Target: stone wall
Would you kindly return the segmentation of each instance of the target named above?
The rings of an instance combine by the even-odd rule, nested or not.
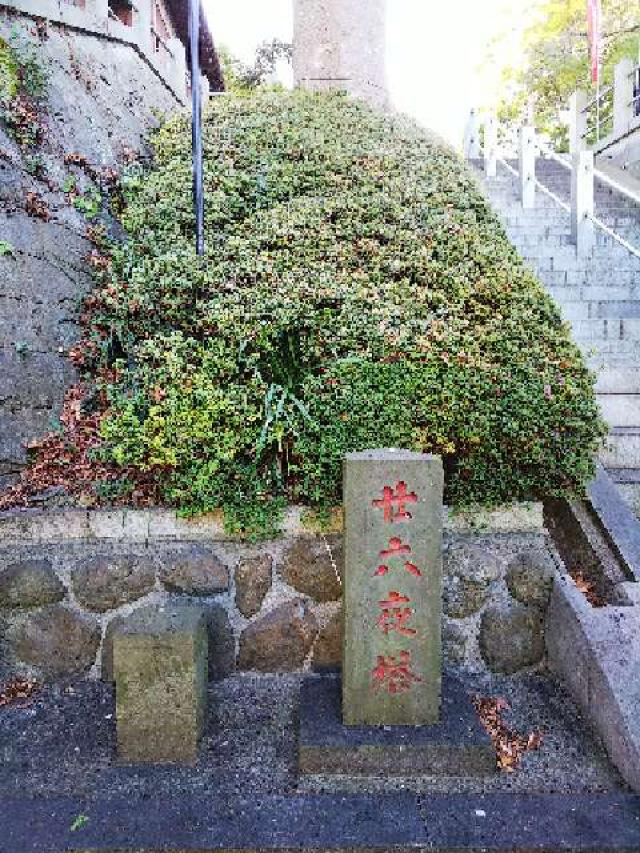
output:
[[[62,510],[57,512],[26,511],[0,514],[0,676],[23,671],[53,680],[82,675],[110,677],[111,667],[111,637],[114,625],[141,607],[180,600],[207,608],[210,639],[210,677],[222,678],[236,669],[263,672],[336,669],[341,657],[341,537],[338,524],[322,535],[294,509],[285,518],[282,539],[253,545],[226,537],[217,519],[181,520],[167,510],[131,511]],[[544,621],[554,563],[550,541],[543,524],[541,507],[536,504],[483,515],[445,517],[444,645],[446,662],[478,671],[514,672],[538,668],[544,663]]]
[[[43,434],[57,417],[64,392],[75,376],[66,354],[79,335],[74,322],[80,297],[91,285],[86,258],[93,247],[85,237],[87,222],[64,191],[65,180],[73,176],[81,192],[90,184],[86,167],[65,164],[65,155],[80,154],[90,169],[99,170],[121,165],[131,152],[143,152],[147,133],[156,123],[155,112],[168,113],[179,105],[174,95],[132,46],[53,24],[36,27],[34,20],[0,6],[0,37],[7,39],[12,32],[35,48],[38,60],[48,77],[46,100],[41,111],[43,142],[36,150],[22,151],[0,123],[0,239],[11,244],[14,252],[0,257],[0,487],[7,484],[25,462],[24,442]],[[34,193],[46,207],[48,220],[26,213],[28,193]]]

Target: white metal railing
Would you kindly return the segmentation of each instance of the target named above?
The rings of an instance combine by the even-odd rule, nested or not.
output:
[[[570,100],[569,111],[570,135],[570,149],[573,154],[585,148],[590,148],[597,152],[607,149],[636,132],[640,132],[640,66],[633,60],[628,58],[620,61],[615,67],[613,83],[603,88],[590,99],[584,91],[575,91]]]
[[[640,248],[632,244],[596,215],[594,205],[595,187],[596,181],[602,183],[637,205],[640,214],[640,193],[594,167],[594,152],[583,149],[572,155],[562,155],[552,149],[549,144],[537,135],[533,127],[520,127],[518,153],[519,168],[514,168],[498,151],[496,118],[488,113],[483,123],[475,111],[471,115],[465,138],[465,156],[469,159],[484,159],[484,169],[487,177],[495,177],[498,162],[511,174],[518,179],[520,200],[524,209],[535,207],[536,190],[539,190],[570,215],[572,240],[579,254],[585,254],[591,251],[594,241],[594,228],[598,228],[634,256],[640,259]],[[570,204],[541,182],[536,175],[536,159],[540,155],[561,165],[569,174],[571,182]],[[480,143],[484,127],[484,146]]]
[[[583,123],[586,126],[580,137],[586,143],[596,144],[613,131],[614,115],[614,106],[613,102],[614,92],[614,85],[612,84],[600,89],[586,104],[582,109]]]

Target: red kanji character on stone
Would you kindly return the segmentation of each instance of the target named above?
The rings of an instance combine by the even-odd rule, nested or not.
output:
[[[392,522],[412,519],[412,516],[405,508],[407,503],[416,503],[418,500],[416,493],[408,493],[406,484],[403,480],[396,484],[395,490],[390,486],[384,486],[382,499],[377,499],[372,501],[372,506],[383,509],[385,522]]]
[[[393,537],[389,539],[389,548],[381,551],[379,556],[386,558],[401,555],[411,554],[411,547],[403,543],[401,539],[397,537]],[[422,573],[415,564],[409,561],[404,561],[404,567],[408,572],[416,576],[420,577]],[[380,564],[374,574],[374,576],[381,576],[386,575],[389,571],[389,566],[385,564]]]
[[[405,636],[411,636],[416,634],[416,630],[407,626],[406,623],[411,617],[414,611],[411,607],[405,606],[410,603],[410,598],[395,591],[390,591],[387,600],[378,601],[378,604],[382,611],[377,621],[377,625],[386,635],[393,631]]]
[[[398,661],[395,655],[378,655],[376,665],[372,671],[372,685],[374,690],[385,689],[392,694],[408,692],[414,682],[424,680],[411,671],[411,652],[401,650]]]

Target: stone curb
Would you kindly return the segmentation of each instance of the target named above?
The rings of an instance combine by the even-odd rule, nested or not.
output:
[[[507,853],[526,853],[535,850],[598,851],[602,853],[640,853],[639,822],[640,798],[623,794],[543,795],[501,794],[475,795],[429,795],[421,797],[405,792],[393,794],[314,794],[231,796],[116,797],[93,802],[82,798],[0,800],[0,812],[3,816],[3,841],[13,853],[61,853],[65,850],[155,853],[172,850],[225,851],[346,851],[432,851],[436,853],[459,853],[486,850]],[[72,830],[81,814],[85,820],[80,828]]]
[[[147,510],[125,509],[86,510],[82,509],[40,510],[18,510],[0,513],[0,542],[65,542],[79,540],[109,540],[114,542],[183,541],[241,541],[241,537],[225,533],[221,514],[215,513],[190,519],[179,517],[174,510],[160,508]],[[541,503],[513,505],[492,510],[481,509],[457,512],[444,508],[444,530],[451,533],[483,535],[545,532]],[[284,514],[281,537],[314,536],[321,532],[340,532],[342,528],[341,512],[337,509],[333,514],[330,526],[321,530],[311,515],[302,507],[290,507]]]
[[[589,487],[589,497],[591,505],[598,517],[617,555],[634,581],[640,581],[640,523],[621,496],[613,481],[603,468],[599,464],[596,476]]]
[[[602,739],[611,759],[627,783],[636,791],[640,791],[640,681],[638,677],[638,663],[640,659],[640,605],[592,607],[568,575],[557,573],[548,611],[545,635],[549,668],[562,679],[572,696]]]

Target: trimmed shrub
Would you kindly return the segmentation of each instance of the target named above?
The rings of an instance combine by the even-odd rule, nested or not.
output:
[[[161,499],[192,513],[223,507],[231,528],[262,529],[284,501],[323,506],[341,500],[341,460],[346,451],[386,445],[443,454],[448,502],[459,506],[580,493],[593,471],[593,458],[604,430],[594,398],[593,381],[554,304],[516,254],[472,176],[452,150],[405,119],[384,117],[341,95],[263,92],[249,98],[215,98],[205,117],[206,257],[194,254],[189,124],[185,116],[172,119],[154,138],[154,168],[132,175],[125,184],[127,241],[111,250],[111,261],[88,304],[87,333],[81,357],[107,408],[100,425],[100,460],[154,478]]]

